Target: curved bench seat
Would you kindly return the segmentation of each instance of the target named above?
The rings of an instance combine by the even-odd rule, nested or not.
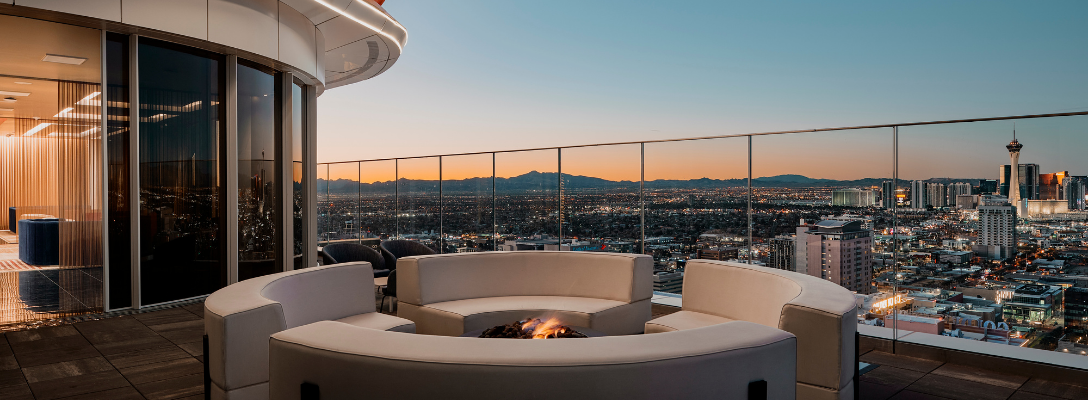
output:
[[[797,396],[804,399],[848,399],[853,397],[855,348],[854,343],[857,324],[855,299],[851,292],[829,281],[802,274],[737,263],[705,260],[689,260],[685,268],[682,311],[649,321],[645,326],[646,333],[655,333],[695,329],[737,321],[748,321],[790,332],[798,338],[797,358]]]
[[[408,320],[375,312],[375,300],[373,296],[373,273],[370,263],[356,262],[279,273],[250,279],[227,286],[210,295],[205,302],[205,331],[208,337],[208,352],[205,356],[209,367],[212,399],[268,399],[268,339],[274,333],[319,321],[336,321],[340,325],[383,331],[414,332],[414,324]]]
[[[599,399],[604,398],[667,399],[745,398],[751,381],[767,381],[768,399],[795,399],[795,337],[787,332],[748,322],[740,321],[656,335],[638,335],[577,339],[530,340],[468,338],[403,334],[364,329],[327,320],[273,334],[269,343],[270,385],[271,399],[296,400],[303,383],[317,385],[321,399],[489,399],[512,398],[539,399]]]
[[[652,258],[645,255],[559,251],[516,251],[509,252],[465,253],[406,257],[398,260],[398,315],[416,322],[418,334],[458,336],[465,332],[547,315],[555,316],[568,325],[583,326],[612,335],[642,334],[644,323],[651,318],[652,276]]]

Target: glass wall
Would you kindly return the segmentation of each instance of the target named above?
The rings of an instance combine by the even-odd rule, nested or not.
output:
[[[329,198],[328,205],[329,215],[328,238],[329,242],[336,242],[347,241],[358,242],[360,233],[357,225],[359,208],[360,184],[360,172],[359,163],[341,163],[328,165],[329,181]]]
[[[275,236],[280,199],[276,192],[276,145],[277,133],[276,102],[278,98],[275,71],[256,64],[239,61],[237,69],[237,103],[238,193],[238,279],[243,280],[276,272],[276,250],[278,246]]]
[[[398,184],[398,230],[397,234],[398,238],[418,241],[430,247],[437,252],[441,250],[438,239],[441,233],[441,189],[439,184],[440,170],[440,159],[436,157],[399,160],[397,164]]]
[[[490,251],[495,250],[494,231],[494,216],[493,207],[494,203],[493,154],[479,154],[478,155],[450,156],[442,158],[443,220],[443,230],[444,252],[451,253]]]
[[[495,154],[495,194],[496,198],[495,215],[500,250],[530,250],[559,249],[559,154],[557,150],[540,150]]]
[[[359,172],[359,186],[358,215],[356,228],[359,233],[359,237],[369,244],[377,240],[385,240],[396,236],[397,224],[397,215],[396,160],[353,163]]]
[[[129,102],[129,36],[109,32],[106,43],[106,53],[107,79],[104,97],[107,101],[107,137],[108,189],[105,207],[108,216],[109,258],[109,308],[123,308],[132,306],[131,287],[132,268],[131,245],[132,222],[130,213],[132,200],[130,190],[132,161],[130,157]]]
[[[306,109],[308,100],[304,86],[300,81],[295,80],[292,85],[291,103],[292,107],[291,114],[291,139],[292,173],[293,241],[294,268],[302,268],[304,244],[304,223],[306,188],[307,183],[304,178],[303,167],[305,148],[305,129],[308,125]]]
[[[224,206],[221,151],[224,147],[225,117],[221,102],[225,91],[223,56],[141,37],[138,54],[140,69],[139,94],[139,131],[141,304],[151,304],[208,294],[228,283],[222,235],[224,220]]]
[[[317,220],[318,243],[323,244],[327,243],[332,235],[330,233],[330,219],[331,217],[329,196],[330,196],[329,168],[329,164],[322,164],[317,166],[317,180],[316,185],[317,197],[317,211],[316,209]]]
[[[564,241],[572,250],[641,253],[641,144],[630,145],[583,147],[562,149],[562,224]]]

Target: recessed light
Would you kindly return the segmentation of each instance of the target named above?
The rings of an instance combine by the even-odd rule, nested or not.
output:
[[[14,110],[15,109],[9,108],[0,108],[0,112],[13,112]]]
[[[13,97],[7,97],[3,99],[3,101],[8,102],[13,102],[18,101]]]
[[[30,85],[33,83],[29,82],[15,81],[14,84],[25,85]]]
[[[41,61],[48,62],[75,65],[80,65],[87,61],[87,58],[67,56],[61,55],[47,54]]]
[[[30,93],[26,92],[1,91],[0,90],[0,95],[13,96],[25,97],[30,95]]]

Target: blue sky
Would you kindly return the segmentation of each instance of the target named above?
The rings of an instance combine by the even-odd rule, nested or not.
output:
[[[1013,2],[1009,1],[814,2],[630,1],[389,0],[384,7],[410,31],[404,54],[391,70],[373,79],[326,92],[319,100],[319,160],[334,161],[811,128],[1088,110],[1088,1]],[[994,135],[998,151],[1008,140],[1004,125],[989,124],[983,129],[953,129],[956,135]],[[1084,118],[1069,122],[1065,135],[1083,135]],[[988,165],[977,170],[996,172],[996,166]],[[850,145],[829,143],[829,149]]]

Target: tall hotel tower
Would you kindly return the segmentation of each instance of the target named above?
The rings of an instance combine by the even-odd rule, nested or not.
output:
[[[1011,162],[1009,182],[1009,201],[1013,207],[1019,210],[1021,201],[1020,196],[1020,183],[1018,158],[1023,145],[1018,142],[1015,137],[1015,129],[1014,131],[1014,139],[1006,146],[1010,154],[1010,162]]]

